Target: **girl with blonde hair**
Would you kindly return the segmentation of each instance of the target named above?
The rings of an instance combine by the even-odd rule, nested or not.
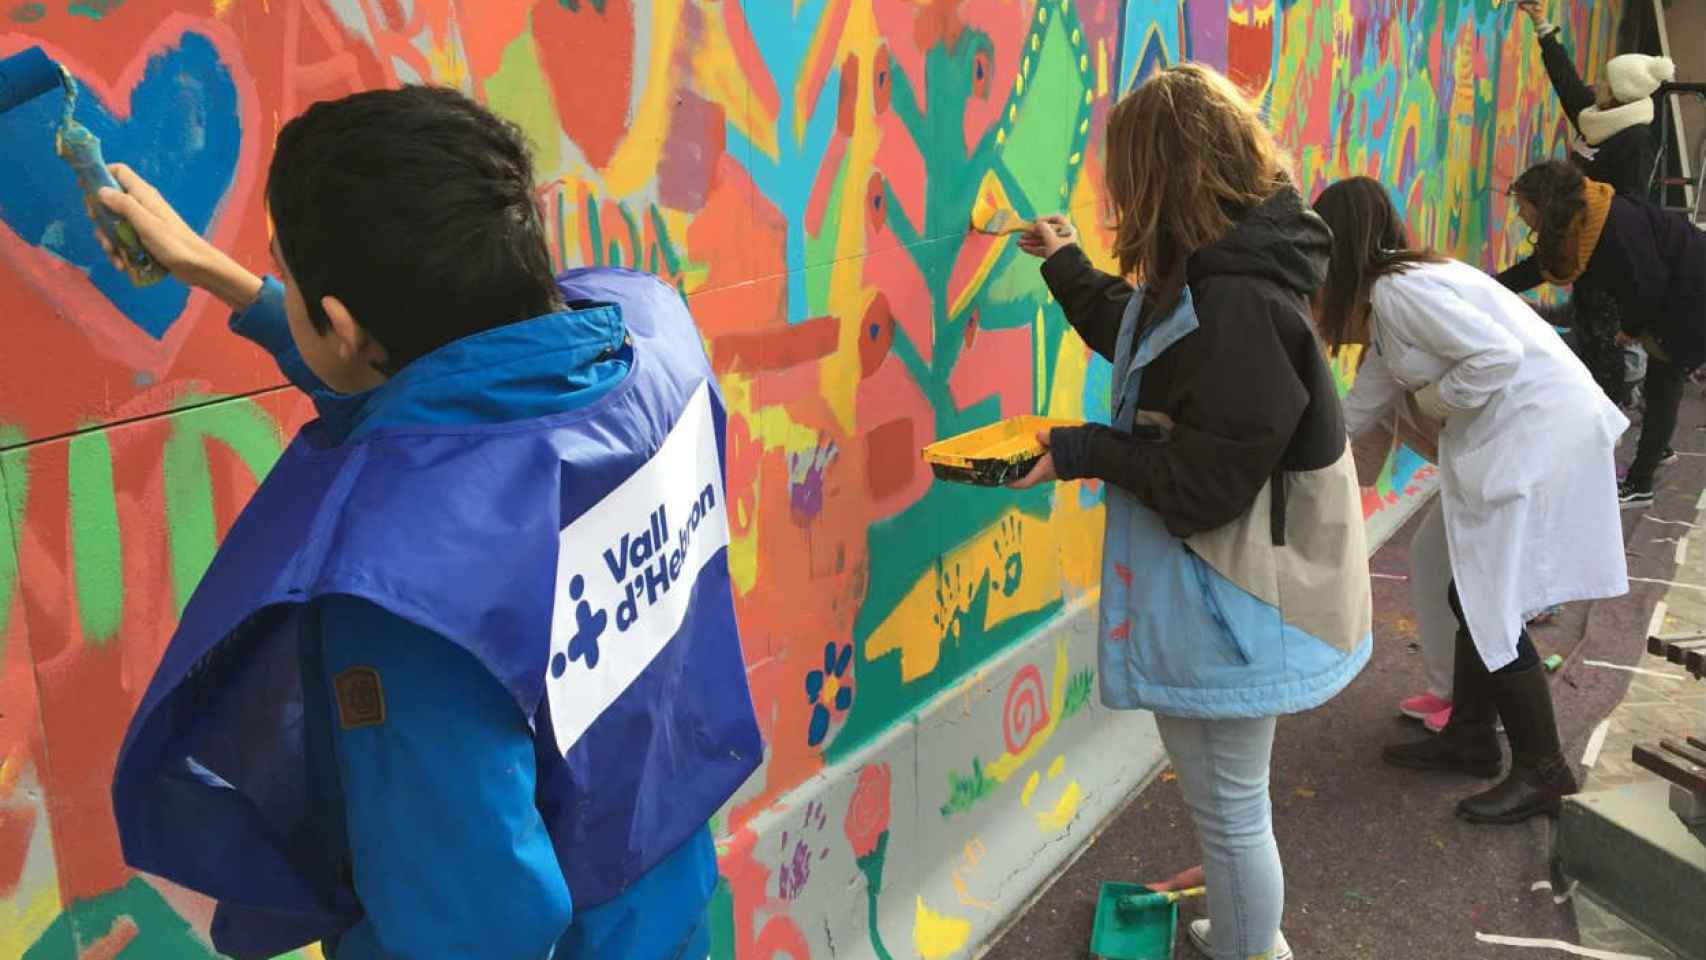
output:
[[[1289,182],[1286,159],[1252,105],[1224,76],[1198,64],[1166,68],[1119,102],[1109,117],[1106,140],[1107,191],[1113,215],[1118,276],[1092,268],[1065,217],[1046,217],[1020,240],[1023,249],[1044,259],[1042,275],[1076,331],[1114,368],[1111,424],[1055,429],[1042,437],[1050,451],[1018,485],[1095,478],[1107,484],[1099,660],[1102,701],[1111,708],[1153,710],[1202,844],[1209,916],[1187,931],[1200,950],[1219,960],[1291,957],[1282,936],[1283,879],[1269,799],[1269,769],[1277,716],[1321,706],[1355,677],[1370,656],[1370,597],[1360,497],[1334,382],[1312,330],[1310,299],[1325,280],[1331,236]]]

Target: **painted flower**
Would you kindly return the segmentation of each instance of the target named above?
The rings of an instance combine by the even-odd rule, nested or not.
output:
[[[889,828],[891,771],[887,763],[865,766],[861,771],[846,813],[844,830],[857,860],[874,852]]]
[[[843,713],[851,707],[853,691],[845,676],[851,661],[852,644],[840,645],[832,641],[825,645],[823,669],[810,671],[805,677],[805,692],[812,709],[808,733],[808,745],[815,746],[821,744],[826,736],[833,713]]]

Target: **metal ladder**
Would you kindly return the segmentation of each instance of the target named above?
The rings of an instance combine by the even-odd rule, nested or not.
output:
[[[1683,144],[1681,133],[1676,127],[1676,102],[1671,98],[1693,98],[1706,105],[1706,83],[1675,82],[1662,85],[1656,94],[1662,107],[1658,110],[1659,148],[1649,183],[1648,196],[1660,206],[1689,216],[1697,226],[1706,229],[1706,130],[1702,130],[1694,145]],[[1680,205],[1670,201],[1679,190],[1682,198]]]

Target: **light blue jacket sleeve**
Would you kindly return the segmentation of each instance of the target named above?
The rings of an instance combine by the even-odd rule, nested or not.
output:
[[[301,356],[289,328],[285,305],[285,288],[275,277],[265,276],[257,299],[248,308],[233,313],[229,321],[231,331],[258,345],[270,354],[287,380],[311,398],[321,418],[329,423],[340,424],[347,422],[366,399],[366,394],[351,395],[341,394],[328,387],[308,366]]]
[[[341,776],[354,884],[367,916],[337,944],[336,960],[429,960],[476,957],[498,960],[548,960],[571,922],[571,898],[553,848],[535,805],[536,769],[533,740],[525,717],[500,683],[463,649],[366,601],[343,596],[322,600],[320,626],[338,767]],[[360,691],[374,689],[371,682],[348,686],[364,667],[377,677],[377,697],[362,701]]]

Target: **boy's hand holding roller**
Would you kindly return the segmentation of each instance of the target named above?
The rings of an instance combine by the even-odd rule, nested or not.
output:
[[[115,163],[108,168],[123,190],[101,189],[87,210],[92,220],[96,218],[95,201],[130,224],[146,249],[175,278],[188,285],[207,290],[237,311],[253,303],[261,288],[261,278],[241,266],[191,228],[157,190],[125,164]],[[124,260],[103,231],[96,230],[97,239],[116,268],[125,270]]]

